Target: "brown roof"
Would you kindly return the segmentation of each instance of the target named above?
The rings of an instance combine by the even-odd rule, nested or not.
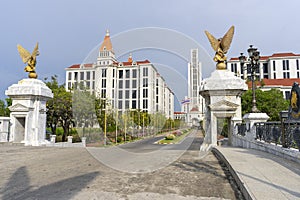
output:
[[[174,114],[185,114],[187,113],[183,112],[175,111]]]
[[[109,32],[107,31],[103,41],[101,45],[99,50],[102,51],[106,50],[107,51],[113,51],[112,44],[110,38]]]
[[[262,81],[256,82],[256,83],[257,86],[261,86],[261,82],[263,82],[265,86],[292,86],[294,82],[296,82],[300,83],[300,78],[292,78],[290,79],[262,79]],[[252,87],[251,82],[250,80],[247,84],[250,89]]]
[[[288,57],[295,56],[299,56],[299,54],[295,54],[291,52],[287,52],[289,53],[275,53],[271,56],[269,57]]]
[[[80,68],[80,65],[82,64],[74,64],[69,67],[67,68],[71,69],[75,69]],[[90,68],[94,65],[90,63],[86,63],[88,64],[83,64],[83,67],[86,68]]]
[[[141,64],[145,64],[152,63],[148,60],[143,60],[145,61],[137,61],[127,62],[129,61],[123,62],[114,62],[115,65],[120,65],[118,64],[122,63],[123,66],[129,66],[133,65],[134,62],[138,65]]]
[[[122,63],[124,67],[125,66],[130,66],[134,63],[132,62],[114,62],[115,65],[119,65],[117,64]],[[81,64],[74,64],[69,67],[67,68],[70,69],[79,69]],[[143,61],[135,61],[137,65],[142,64],[146,64],[151,62],[149,60],[145,60]],[[88,63],[86,64],[82,64],[83,66],[83,68],[92,68],[93,66],[93,64],[92,63]]]
[[[289,53],[275,53],[270,56],[260,56],[260,60],[268,60],[269,58],[282,57],[289,57],[296,56],[300,56],[300,54],[295,54],[291,52],[287,52]],[[237,57],[234,57],[230,58],[230,61],[239,61],[239,58]]]
[[[199,110],[197,106],[193,107],[190,111],[193,111],[198,112]]]

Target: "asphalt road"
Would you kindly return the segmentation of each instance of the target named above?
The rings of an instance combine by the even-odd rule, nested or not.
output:
[[[228,175],[228,171],[216,158],[211,152],[204,155],[199,156],[199,149],[202,138],[197,132],[197,135],[192,135],[179,145],[170,145],[166,147],[152,144],[152,138],[131,144],[127,144],[117,148],[64,148],[42,147],[0,146],[0,199],[6,200],[41,199],[81,199],[99,199],[108,200],[112,199],[135,200],[140,199],[144,200],[160,199],[164,200],[225,199],[241,199],[240,194],[232,180]],[[115,169],[103,161],[105,157],[118,165],[122,165],[121,169],[129,167],[132,171]],[[172,159],[182,153],[177,159],[164,166],[158,164],[165,164],[165,160]],[[98,158],[89,151],[94,151]],[[117,152],[123,152],[119,156]],[[187,150],[182,150],[187,146]]]

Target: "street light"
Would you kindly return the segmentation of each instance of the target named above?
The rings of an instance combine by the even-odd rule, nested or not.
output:
[[[256,100],[255,91],[256,87],[255,80],[255,73],[258,68],[259,70],[259,65],[260,53],[261,52],[257,51],[257,48],[253,48],[253,45],[250,45],[249,49],[247,51],[249,56],[248,61],[249,61],[249,65],[246,65],[247,71],[250,70],[251,75],[252,89],[252,107],[251,111],[252,113],[256,113],[261,112],[257,109],[256,104]],[[247,60],[246,56],[242,55],[244,54],[242,52],[240,56],[239,55],[239,60],[242,68],[244,65]]]

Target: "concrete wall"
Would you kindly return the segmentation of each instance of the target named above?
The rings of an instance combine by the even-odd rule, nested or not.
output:
[[[277,145],[270,143],[271,144],[262,141],[252,140],[250,140],[245,137],[238,135],[234,134],[232,138],[232,145],[234,146],[246,148],[250,148],[259,150],[267,152],[281,157],[284,158],[291,160],[295,162],[300,163],[300,153],[298,149],[292,149],[294,148],[289,149],[281,147],[281,145]]]

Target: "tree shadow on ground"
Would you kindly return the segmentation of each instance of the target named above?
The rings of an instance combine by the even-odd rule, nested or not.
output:
[[[190,172],[201,172],[210,174],[223,179],[227,179],[225,178],[227,177],[219,173],[217,168],[212,166],[212,165],[207,164],[201,161],[190,161],[192,162],[186,161],[180,161],[173,164],[172,165],[181,169],[182,170]]]
[[[2,195],[2,200],[13,200],[36,199],[69,199],[76,195],[80,190],[86,187],[88,183],[92,181],[93,179],[99,175],[99,172],[93,172],[78,176],[62,180],[48,185],[42,186],[36,189],[30,185],[30,178],[27,171],[26,167],[22,167],[18,168],[15,172],[10,178],[5,186],[0,191]]]

